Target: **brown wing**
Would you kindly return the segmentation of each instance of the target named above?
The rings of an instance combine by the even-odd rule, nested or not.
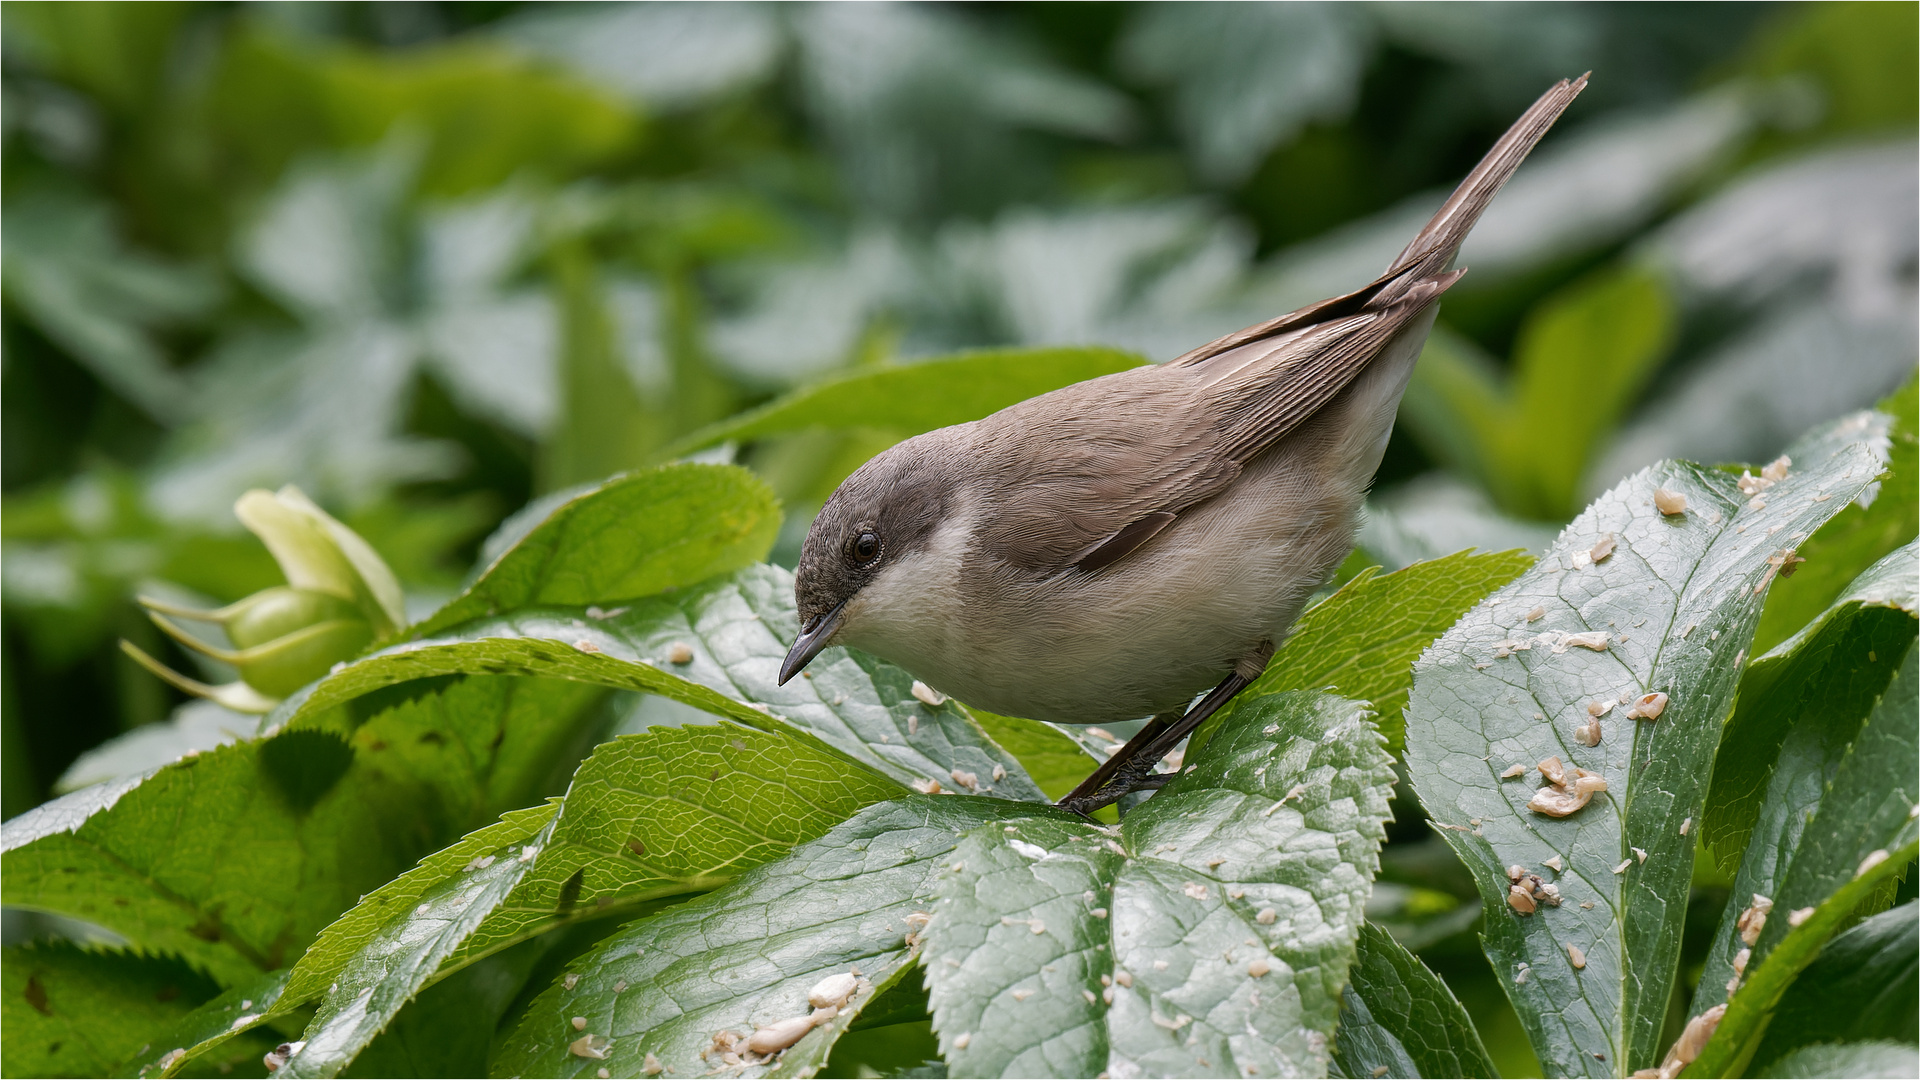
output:
[[[975,449],[997,495],[986,501],[994,518],[980,524],[977,536],[988,553],[1029,570],[1100,569],[1145,544],[1187,509],[1224,490],[1250,461],[1324,406],[1461,275],[1449,267],[1467,233],[1527,154],[1587,83],[1584,77],[1552,87],[1510,128],[1380,279],[1366,287],[1228,335],[1162,366],[1141,368],[1081,383],[1016,405],[980,422]]]

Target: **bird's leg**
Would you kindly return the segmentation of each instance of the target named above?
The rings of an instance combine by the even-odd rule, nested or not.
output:
[[[1163,786],[1172,776],[1153,773],[1154,766],[1201,724],[1259,676],[1272,652],[1272,645],[1264,645],[1257,655],[1244,660],[1197,704],[1176,720],[1171,712],[1157,715],[1082,783],[1056,804],[1085,816],[1130,792]]]

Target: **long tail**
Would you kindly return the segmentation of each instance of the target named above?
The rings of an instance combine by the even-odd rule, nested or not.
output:
[[[1387,307],[1406,299],[1411,290],[1451,284],[1451,278],[1443,280],[1463,241],[1499,191],[1587,83],[1588,74],[1573,80],[1562,80],[1546,91],[1505,133],[1381,277],[1358,291],[1326,300],[1243,329],[1195,349],[1169,362],[1169,367],[1195,366],[1236,348],[1301,327],[1367,310]]]
[[[1572,80],[1561,80],[1539,97],[1484,156],[1443,205],[1387,269],[1387,277],[1417,263],[1427,263],[1417,278],[1439,273],[1449,267],[1463,241],[1507,181],[1559,117],[1586,86],[1590,72]]]

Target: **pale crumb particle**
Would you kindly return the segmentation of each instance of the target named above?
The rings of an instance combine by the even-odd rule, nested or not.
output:
[[[978,790],[978,779],[975,773],[964,771],[956,768],[950,771],[950,778],[961,787],[971,790]]]
[[[1678,831],[1680,835],[1684,836],[1689,834],[1691,823],[1691,818],[1689,815],[1681,824]]]
[[[1523,776],[1527,771],[1527,767],[1522,763],[1514,763],[1500,774],[1501,779],[1513,779]]]
[[[1612,868],[1612,873],[1616,874],[1622,874],[1633,864],[1633,860],[1630,858],[1623,860]]]
[[[1788,916],[1788,923],[1790,927],[1797,928],[1811,918],[1815,911],[1814,907],[1810,906],[1791,911]]]
[[[1036,992],[1028,987],[1012,990],[1011,995],[1017,1002],[1022,1002]]]
[[[1528,624],[1536,621],[1543,617],[1546,613],[1544,606],[1536,606],[1526,614],[1525,620]]]
[[[996,764],[992,772],[992,779],[996,782],[1003,780],[1007,774],[1005,767],[1000,764]]]
[[[937,780],[929,778],[912,783],[913,788],[923,794],[930,795],[940,794],[944,790]]]
[[[1274,908],[1263,908],[1255,917],[1256,924],[1264,925],[1272,925],[1277,919],[1277,913]]]
[[[587,1018],[583,1016],[576,1016],[571,1019],[571,1024],[574,1030],[579,1031],[584,1031],[587,1025]]]
[[[684,642],[677,641],[670,644],[667,651],[667,658],[670,663],[677,665],[683,665],[691,663],[694,658],[694,652],[690,645]]]
[[[1884,848],[1872,852],[1861,862],[1855,876],[1858,877],[1863,876],[1882,863],[1888,860],[1889,854]]]
[[[1631,848],[1638,862],[1644,863],[1649,854],[1643,849],[1636,847]]]
[[[592,640],[582,639],[575,643],[575,648],[580,652],[592,654],[600,653],[601,650]]]
[[[596,1070],[596,1076],[597,1080],[610,1080],[611,1076],[611,1071],[604,1067],[602,1067]]]
[[[943,704],[948,700],[946,695],[935,690],[923,682],[917,680],[912,684],[911,693],[916,699],[930,707],[937,707]]]
[[[1169,967],[1168,962],[1163,960],[1157,960],[1153,962],[1153,966],[1156,971],[1164,971]]]
[[[1097,999],[1095,994],[1090,990],[1083,988],[1081,992],[1088,1004],[1093,1004]]]
[[[1595,907],[1594,902],[1590,901],[1584,901],[1579,906],[1583,909],[1591,910]]]
[[[1592,546],[1588,554],[1593,563],[1603,562],[1613,554],[1616,546],[1614,534],[1608,533]]]
[[[1256,958],[1248,964],[1247,971],[1250,976],[1256,978],[1264,977],[1271,969],[1269,964],[1265,958]]]
[[[1114,978],[1116,983],[1125,988],[1131,988],[1133,984],[1133,976],[1128,972],[1123,970],[1115,974]]]
[[[662,1065],[654,1054],[650,1052],[645,1055],[643,1067],[643,1072],[647,1075],[658,1075],[663,1069]]]
[[[1653,499],[1654,504],[1661,514],[1671,516],[1684,514],[1687,508],[1687,499],[1684,494],[1672,491],[1664,487],[1656,488]]]
[[[1097,919],[1103,919],[1107,918],[1109,913],[1107,908],[1102,907],[1092,909],[1091,916]]]
[[[1542,864],[1558,873],[1564,870],[1564,864],[1560,857],[1556,855],[1545,860]]]
[[[1568,942],[1566,949],[1571,965],[1576,969],[1583,969],[1586,964],[1586,958],[1584,952],[1576,945]]]

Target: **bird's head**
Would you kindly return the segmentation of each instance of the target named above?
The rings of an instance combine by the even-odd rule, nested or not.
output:
[[[795,571],[795,594],[801,632],[781,667],[778,680],[783,685],[830,644],[861,605],[863,593],[921,551],[944,519],[953,495],[944,464],[948,457],[939,441],[923,436],[897,445],[870,460],[840,485],[813,521]]]

